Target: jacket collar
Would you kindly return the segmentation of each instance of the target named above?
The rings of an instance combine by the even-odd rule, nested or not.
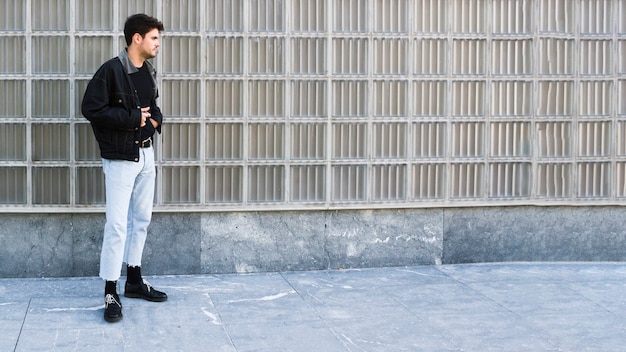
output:
[[[127,49],[125,48],[119,53],[118,57],[123,66],[128,74],[130,74],[138,72],[138,70],[135,66],[130,59],[129,55],[128,57]],[[156,73],[155,70],[152,65],[147,59],[145,62],[146,63],[150,73],[153,75]]]

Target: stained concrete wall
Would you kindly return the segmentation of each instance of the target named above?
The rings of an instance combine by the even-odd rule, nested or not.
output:
[[[203,213],[155,213],[144,253],[143,272],[147,275],[217,273],[306,270],[368,267],[509,261],[626,261],[626,207],[489,207],[485,208],[458,208],[379,210]],[[0,277],[97,276],[104,214],[0,214]]]

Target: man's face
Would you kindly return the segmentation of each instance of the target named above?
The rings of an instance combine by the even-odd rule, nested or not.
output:
[[[151,59],[157,56],[158,50],[160,46],[159,40],[160,36],[159,30],[155,28],[147,33],[143,38],[141,38],[139,46],[141,55],[146,59]]]

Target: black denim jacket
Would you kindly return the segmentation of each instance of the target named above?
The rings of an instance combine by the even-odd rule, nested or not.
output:
[[[81,107],[82,113],[90,122],[96,139],[100,147],[101,157],[107,159],[135,161],[139,160],[141,113],[138,95],[129,75],[131,73],[137,72],[137,68],[131,62],[126,50],[122,50],[118,57],[110,59],[101,66],[96,72],[88,85],[83,98]],[[153,80],[153,95],[150,108],[151,118],[158,122],[156,130],[160,134],[163,116],[156,102],[158,95],[156,79],[156,71],[150,63],[146,61]],[[151,126],[151,123],[147,122],[147,126]]]

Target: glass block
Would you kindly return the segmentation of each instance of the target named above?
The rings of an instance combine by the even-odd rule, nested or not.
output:
[[[302,74],[319,75],[327,73],[326,62],[326,39],[322,38],[292,38],[292,59],[291,72],[295,74]]]
[[[615,139],[616,137],[615,144],[615,152],[617,156],[626,156],[626,121],[617,121],[616,124]]]
[[[333,81],[332,85],[333,89],[331,94],[333,105],[332,117],[363,117],[367,115],[368,99],[368,86],[366,81]]]
[[[284,38],[253,37],[249,39],[249,56],[255,59],[250,60],[249,71],[252,74],[281,74],[285,72],[284,55]]]
[[[105,181],[105,177],[101,167],[80,167],[76,169],[76,203],[79,205],[91,206],[96,205],[104,205],[106,202]]]
[[[373,116],[406,116],[408,107],[407,95],[408,82],[404,81],[386,81],[374,81],[373,84],[374,95],[373,100]]]
[[[502,0],[495,0],[492,5],[492,16],[493,26],[492,33],[509,35],[514,34],[519,34],[530,33],[532,30],[532,23],[531,19],[534,2],[530,0],[520,0],[516,1]]]
[[[79,36],[75,38],[76,51],[75,58],[75,64],[76,72],[82,74],[92,74],[107,60],[117,55],[118,54],[113,52],[113,37]]]
[[[407,177],[406,173],[407,169],[406,165],[374,165],[372,168],[371,201],[402,201],[406,199],[406,191]]]
[[[626,198],[626,162],[617,162],[616,165],[615,185],[616,191],[616,197],[621,198]]]
[[[626,115],[626,99],[618,99],[618,114],[623,116]],[[623,97],[626,96],[626,80],[619,80],[618,82],[619,88],[618,86],[619,93],[618,91],[619,96]]]
[[[374,61],[374,73],[381,75],[402,75],[408,72],[407,58],[408,46],[408,39],[377,38],[373,39]]]
[[[513,75],[517,76],[522,75],[532,75],[532,40],[494,40],[492,43],[492,59],[491,66],[492,74],[497,75]]]
[[[485,124],[481,122],[455,122],[451,124],[451,152],[453,157],[483,157],[485,152],[484,150],[485,130]]]
[[[75,117],[80,119],[84,118],[82,114],[81,108],[82,102],[86,88],[90,80],[82,79],[76,79],[74,82],[74,109]]]
[[[406,151],[408,126],[406,123],[396,123],[382,122],[372,124],[372,134],[373,158],[380,159],[391,159],[406,158],[407,150]]]
[[[571,197],[572,167],[570,163],[537,163],[536,180],[536,192],[538,197],[547,198],[567,198]]]
[[[577,181],[578,179],[577,194],[577,198],[605,198],[610,196],[611,192],[611,184],[610,180],[611,176],[611,164],[608,162],[582,162],[577,164]]]
[[[538,65],[539,73],[545,75],[570,75],[574,74],[574,58],[577,57],[574,53],[574,40],[549,38],[539,38],[539,44]]]
[[[33,195],[33,204],[40,205],[69,205],[70,201],[70,167],[34,167],[32,173],[33,181],[32,187]]]
[[[207,72],[214,74],[239,74],[243,73],[243,37],[209,37],[207,40]]]
[[[413,0],[414,8],[413,18],[415,22],[416,33],[445,33],[447,29],[446,19],[449,8],[447,3],[445,1],[437,0]]]
[[[612,153],[611,143],[612,129],[612,123],[609,121],[596,121],[592,122],[578,122],[578,156],[599,157],[603,157],[610,156]]]
[[[332,149],[333,155],[333,159],[362,159],[366,158],[368,144],[367,125],[363,123],[356,124],[340,123],[336,123],[332,125],[333,131],[333,144]]]
[[[626,61],[624,58],[626,58],[626,39],[624,40],[619,40],[618,43],[618,54],[617,58],[622,58],[621,60],[618,59],[618,73],[623,74],[621,75],[626,74]]]
[[[163,204],[191,204],[200,202],[200,170],[198,166],[184,166],[178,165],[176,166],[163,166],[162,171],[162,182]]]
[[[461,1],[456,1],[452,2],[450,12],[450,22],[452,25],[453,32],[458,33],[485,33],[487,25],[487,15],[486,11],[487,7],[487,0],[463,0]]]
[[[492,163],[489,165],[490,173],[490,190],[489,197],[494,198],[530,197],[531,192],[531,171],[532,163]]]
[[[291,124],[291,158],[298,160],[321,160],[325,159],[326,141],[326,125],[321,123],[317,124],[313,123],[299,123],[297,124]]]
[[[238,32],[242,31],[244,22],[243,13],[243,0],[213,0],[207,2],[207,10],[206,14],[208,18],[208,30],[216,32]]]
[[[239,123],[211,123],[206,125],[206,141],[207,151],[206,156],[208,160],[241,160],[243,157],[243,125]]]
[[[69,73],[70,63],[69,54],[70,56],[70,39],[66,36],[34,36],[32,39],[32,69],[34,73],[48,73],[52,74]]]
[[[284,145],[285,133],[285,126],[281,123],[252,123],[248,125],[249,149],[249,155],[250,159],[278,160],[283,159],[285,147]]]
[[[75,157],[77,161],[97,161],[101,160],[100,151],[99,146],[93,132],[91,125],[87,123],[74,124],[74,133],[75,139],[74,143],[75,153]]]
[[[490,156],[495,157],[523,157],[531,155],[531,122],[491,122],[490,127]]]
[[[485,110],[485,81],[454,81],[452,84],[452,115],[457,116],[463,116],[467,117],[474,116],[484,116]]]
[[[572,154],[571,149],[573,142],[571,127],[571,123],[567,122],[539,122],[535,124],[536,128],[537,152],[538,156],[544,158],[557,158],[570,157]]]
[[[530,116],[533,90],[532,82],[526,81],[493,81],[491,89],[491,116]]]
[[[167,79],[162,81],[162,85],[163,93],[159,96],[162,112],[168,117],[199,117],[201,108],[201,81],[192,79],[176,80]]]
[[[250,116],[264,116],[268,117],[273,116],[285,116],[284,97],[284,81],[264,80],[256,80],[254,81],[249,81],[249,112]]]
[[[290,187],[290,201],[295,202],[321,202],[325,200],[326,186],[326,175],[325,166],[321,165],[293,165],[290,169],[291,178]]]
[[[332,2],[333,9],[333,32],[366,32],[368,29],[367,25],[368,11],[367,0],[337,0]]]
[[[424,117],[433,116],[445,116],[448,110],[447,97],[447,85],[446,81],[430,81],[418,80],[413,83],[413,105],[413,112],[415,116],[420,116]]]
[[[611,0],[581,0],[581,7],[583,10],[580,15],[580,32],[583,34],[613,34],[613,14],[615,1]]]
[[[486,40],[460,39],[455,39],[452,43],[452,73],[458,75],[484,75],[486,72],[486,59],[485,55],[487,43]]]
[[[119,10],[118,15],[119,13],[118,20],[119,18],[118,27],[121,32],[124,28],[124,24],[127,18],[133,14],[142,13],[148,14],[150,16],[156,16],[157,12],[157,2],[158,0],[134,0],[132,1],[118,1]],[[168,22],[164,24],[166,31],[170,30]]]
[[[0,36],[0,47],[4,49],[0,51],[0,74],[20,74],[25,73],[26,67],[26,62],[25,58],[26,50],[26,38],[22,36]]]
[[[31,21],[33,30],[38,31],[62,31],[69,30],[70,18],[70,0],[31,0]]]
[[[569,116],[573,113],[574,81],[538,81],[537,104],[537,115],[542,116]]]
[[[32,93],[33,97],[32,104],[32,113],[33,117],[50,118],[69,118],[69,113],[70,97],[69,81],[63,80],[38,80],[32,82]]]
[[[26,80],[0,80],[0,118],[26,118]]]
[[[258,166],[250,166],[248,170],[249,179],[248,180],[248,201],[254,203],[277,202],[284,202],[284,166],[280,165],[260,165]]]
[[[162,142],[162,154],[164,160],[185,161],[194,160],[198,160],[200,156],[201,145],[200,144],[200,124],[190,123],[168,123],[163,125]]]
[[[174,73],[178,74],[193,73],[200,73],[200,62],[202,57],[199,37],[175,36],[163,36],[162,41],[163,45],[161,51],[160,49],[163,65],[162,73]]]
[[[280,32],[285,30],[284,19],[284,7],[283,0],[249,0],[249,6],[251,17],[250,15],[249,22],[250,30],[258,32]]]
[[[443,39],[414,39],[413,73],[417,75],[444,75],[447,71],[447,40]]]
[[[552,0],[550,1],[541,1],[538,3],[539,9],[538,13],[539,15],[538,22],[537,20],[539,32],[548,33],[571,33],[574,31],[574,27],[576,23],[574,14],[575,6],[572,6],[571,0]]]
[[[363,201],[367,200],[366,188],[367,176],[367,167],[364,165],[336,165],[332,167],[332,202],[346,202]]]
[[[76,25],[78,30],[84,30],[89,31],[102,30],[104,31],[113,29],[113,0],[82,0],[76,2]]]
[[[611,40],[581,40],[579,43],[580,52],[579,59],[580,60],[579,65],[581,75],[610,75],[613,71],[612,55],[613,53],[613,46]]]
[[[339,75],[365,75],[368,71],[368,58],[367,39],[353,38],[334,38],[332,41],[334,50],[333,63],[333,73]]]
[[[0,6],[3,10],[0,15],[0,31],[25,31],[26,15],[26,1],[4,0],[0,0]]]
[[[70,124],[32,124],[32,161],[68,161],[70,156]]]
[[[449,177],[450,197],[454,199],[459,199],[480,198],[484,197],[484,164],[480,163],[454,163],[449,166],[450,179]]]
[[[579,87],[578,110],[580,115],[585,116],[611,116],[612,96],[612,81],[581,81]]]
[[[26,167],[0,167],[0,204],[23,204],[27,203],[27,171]]]
[[[206,114],[209,116],[222,116],[239,117],[243,116],[243,81],[237,80],[209,80],[207,83],[207,94],[205,102]]]
[[[238,203],[242,202],[243,198],[242,192],[243,188],[243,171],[241,166],[212,166],[206,168],[206,198],[208,203]]]
[[[326,102],[326,81],[292,81],[290,90],[292,99],[291,106],[291,117],[324,117],[327,115]]]
[[[292,17],[291,30],[296,32],[319,33],[325,31],[326,7],[326,0],[291,0]]]
[[[617,3],[617,11],[618,17],[617,21],[618,25],[618,31],[621,35],[626,33],[626,5],[623,1]]]
[[[175,32],[178,31],[189,32],[198,31],[200,28],[200,18],[201,14],[200,9],[200,0],[163,0],[163,17],[162,21],[166,27],[166,30]]]
[[[26,161],[26,146],[27,142],[26,137],[26,124],[22,123],[0,123],[0,160],[5,160]]]
[[[445,196],[446,184],[447,186],[446,177],[447,168],[445,164],[434,163],[420,163],[412,165],[412,199],[416,200],[427,199],[443,199]]]
[[[413,158],[441,158],[446,156],[446,147],[447,143],[446,138],[447,132],[446,130],[447,126],[445,122],[421,122],[412,124],[413,148]]]
[[[374,2],[374,32],[385,33],[407,33],[409,24],[408,17],[408,0],[378,0]]]

